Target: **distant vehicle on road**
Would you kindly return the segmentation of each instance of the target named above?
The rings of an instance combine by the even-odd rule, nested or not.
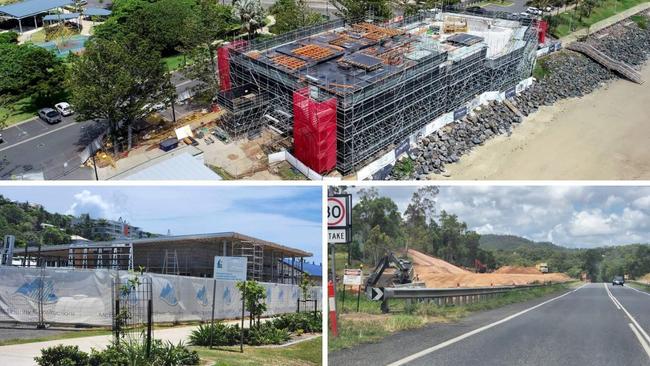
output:
[[[625,281],[623,276],[615,276],[612,282],[612,285],[615,286],[617,285],[624,286]]]
[[[57,111],[51,108],[43,108],[38,111],[38,116],[44,121],[49,124],[55,124],[61,122],[61,114]]]
[[[63,116],[69,116],[71,115],[75,112],[67,102],[60,102],[55,105],[55,109]]]

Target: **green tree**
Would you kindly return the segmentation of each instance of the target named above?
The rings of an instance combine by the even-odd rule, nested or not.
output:
[[[300,28],[317,24],[324,20],[323,16],[318,13],[311,10],[308,5],[307,1],[303,0],[278,0],[270,7],[269,11],[275,18],[275,24],[271,29],[275,34],[280,34]]]
[[[114,153],[118,153],[118,139],[120,132],[129,131],[133,122],[148,115],[147,106],[161,102],[168,103],[174,90],[164,66],[161,61],[160,54],[146,42],[133,36],[121,41],[95,39],[88,44],[84,55],[75,61],[69,81],[73,103],[81,119],[106,119],[113,142]]]
[[[255,281],[251,280],[252,281],[240,281],[236,283],[236,287],[244,297],[245,307],[249,312],[250,316],[250,327],[254,327],[254,320],[257,319],[256,325],[259,327],[261,315],[267,310],[267,306],[265,302],[266,296],[266,288]]]
[[[43,230],[41,238],[42,243],[48,245],[65,244],[70,243],[70,236],[64,232],[57,228],[51,227],[47,227]]]
[[[377,225],[370,230],[368,238],[366,242],[365,248],[367,256],[370,260],[373,265],[377,263],[379,259],[383,254],[389,247],[389,243],[390,239],[386,234],[382,232],[381,228]]]
[[[254,38],[258,30],[262,28],[264,25],[265,12],[261,5],[260,0],[234,0],[233,5],[235,11],[235,15],[240,19],[240,23],[243,31],[247,33],[249,38]]]
[[[352,23],[363,21],[369,16],[373,16],[378,19],[383,20],[390,18],[392,14],[389,0],[329,0],[336,10],[335,15],[346,20],[347,22]]]
[[[404,213],[405,225],[405,231],[406,237],[405,244],[406,250],[410,246],[422,251],[426,251],[430,240],[428,224],[432,219],[435,213],[435,197],[439,191],[437,186],[424,186],[417,189],[413,194],[411,200]]]

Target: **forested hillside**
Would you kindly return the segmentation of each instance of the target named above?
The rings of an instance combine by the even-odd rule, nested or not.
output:
[[[650,244],[635,244],[587,249],[572,249],[545,242],[534,242],[524,238],[510,235],[485,235],[480,238],[481,248],[488,250],[493,254],[497,266],[510,265],[532,266],[540,262],[547,262],[551,271],[558,272],[564,272],[573,277],[577,277],[583,272],[588,273],[593,280],[600,281],[609,281],[615,275],[628,274],[634,278],[639,277],[650,272]]]
[[[90,219],[86,214],[80,225],[72,225],[73,216],[47,212],[41,205],[28,202],[14,202],[0,195],[0,238],[6,235],[14,235],[16,239],[16,246],[21,247],[28,245],[43,245],[66,244],[71,242],[71,235],[78,235],[91,240],[109,240],[110,236],[92,235]]]

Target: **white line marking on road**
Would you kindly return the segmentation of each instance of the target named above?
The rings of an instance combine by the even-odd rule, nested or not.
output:
[[[636,289],[636,288],[629,286],[624,286],[624,288],[630,289],[642,294],[649,296],[650,296],[650,293]]]
[[[607,283],[603,283],[604,286],[606,290],[607,294],[610,299],[614,304],[616,306],[617,310],[621,310],[621,307],[620,307],[618,302],[615,299],[610,292],[608,288]]]
[[[55,129],[49,131],[39,135],[34,136],[24,140],[17,142],[12,145],[1,148],[0,147],[0,152],[7,150],[20,145],[27,142],[34,140],[47,135],[64,129],[73,126],[77,124],[77,122],[73,122],[73,123],[68,124]]]
[[[513,319],[538,308],[544,305],[568,295],[586,286],[585,284],[571,291],[543,302],[537,305],[514,314],[493,323],[484,326],[446,341],[439,344],[416,353],[387,365],[388,366],[399,366],[415,360],[426,355],[451,345],[467,338]]]
[[[638,331],[633,325],[632,323],[628,323],[628,324],[632,331],[635,335],[645,351],[647,354],[649,358],[650,356],[650,347],[646,341],[643,338]]]
[[[610,291],[606,284],[605,285],[606,289],[609,294],[618,304],[632,322],[640,332],[648,343],[650,343],[650,338],[644,329],[640,326],[636,320],[618,300]]]

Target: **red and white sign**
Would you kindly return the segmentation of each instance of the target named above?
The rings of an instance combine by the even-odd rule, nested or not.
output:
[[[349,213],[348,200],[343,196],[336,197],[328,197],[328,227],[332,228],[339,227],[345,227],[349,225]]]

